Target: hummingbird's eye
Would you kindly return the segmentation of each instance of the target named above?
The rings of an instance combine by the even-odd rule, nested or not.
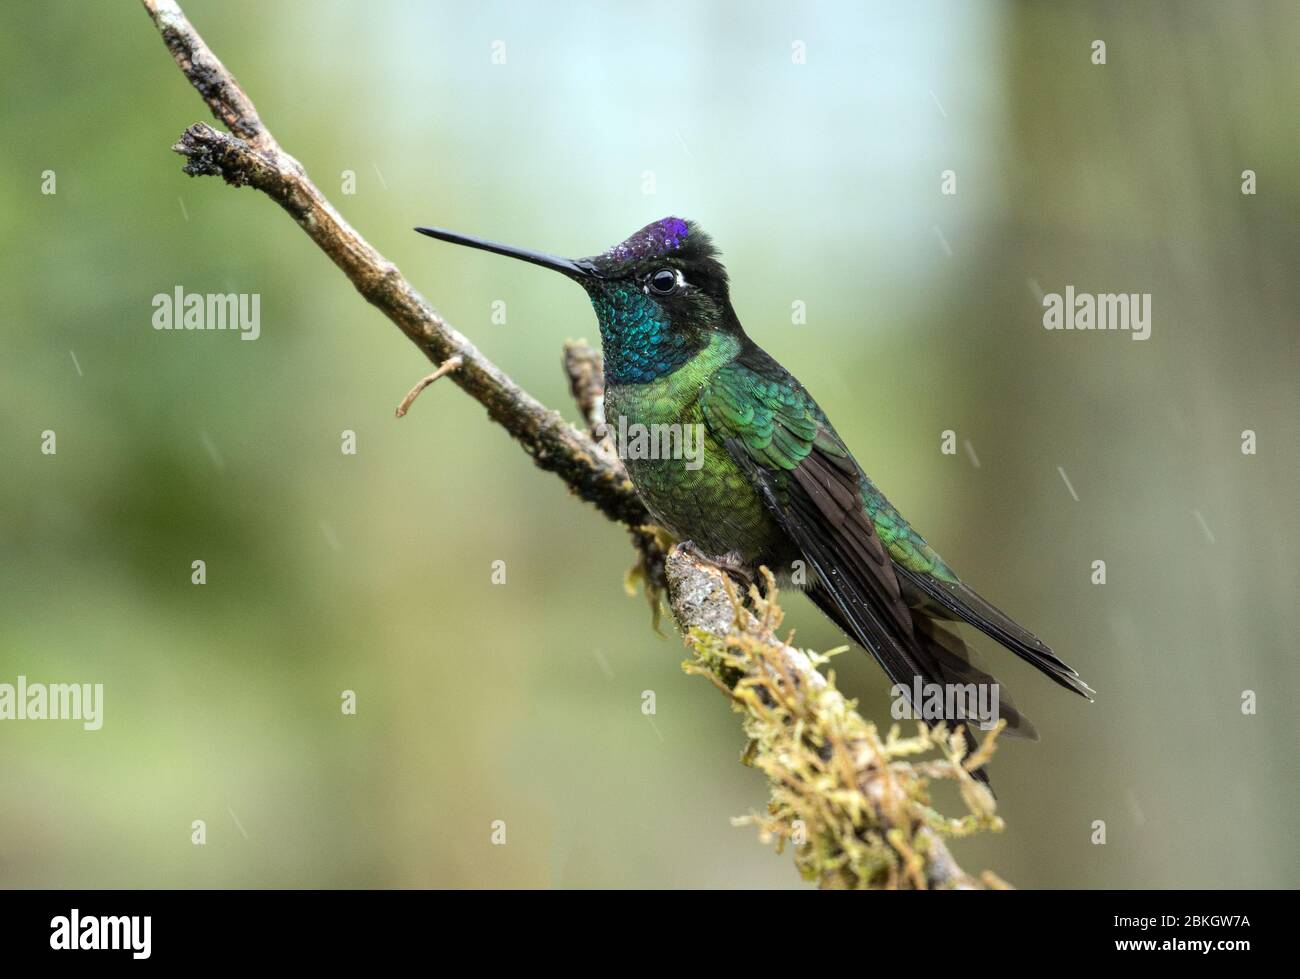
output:
[[[650,277],[649,282],[650,289],[658,295],[668,295],[676,289],[680,281],[677,272],[670,268],[661,268],[653,273]]]

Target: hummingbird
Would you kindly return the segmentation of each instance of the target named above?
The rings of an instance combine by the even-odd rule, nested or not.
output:
[[[603,351],[606,421],[653,431],[698,431],[701,457],[689,464],[651,452],[628,452],[623,460],[636,490],[655,521],[716,565],[751,577],[763,565],[785,584],[793,580],[839,628],[873,656],[916,715],[957,728],[973,750],[972,714],[947,696],[921,703],[933,690],[992,689],[1007,732],[1036,741],[1037,732],[989,675],[975,665],[956,627],[962,621],[990,637],[1067,689],[1091,700],[1092,689],[1049,646],[967,586],[869,479],[818,403],[794,375],[756,344],[743,329],[730,300],[728,275],[709,236],[694,222],[671,216],[652,223],[600,255],[573,260],[437,228],[415,228],[429,237],[503,255],[559,272],[583,286],[596,313]],[[972,774],[987,784],[983,769]]]

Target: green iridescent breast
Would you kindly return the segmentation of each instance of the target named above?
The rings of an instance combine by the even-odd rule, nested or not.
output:
[[[706,424],[698,398],[709,378],[736,356],[741,343],[733,336],[715,333],[707,346],[672,372],[640,384],[606,381],[606,422],[617,444],[621,433],[630,452],[620,453],[639,494],[656,520],[681,540],[691,540],[707,553],[720,554],[736,551],[748,560],[767,555],[784,539],[747,477]],[[649,430],[695,451],[695,457],[646,458],[632,443],[633,434]]]

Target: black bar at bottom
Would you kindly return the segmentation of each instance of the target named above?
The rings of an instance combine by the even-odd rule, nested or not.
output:
[[[1254,953],[1288,954],[1281,932],[1288,895],[1277,892],[1118,891],[840,894],[739,892],[243,891],[0,891],[0,954],[7,965],[148,966],[273,964],[372,965],[404,960],[449,963],[468,953],[485,965],[512,953],[547,968],[590,958],[598,950],[656,958],[679,945],[705,954],[711,945],[737,965],[751,951],[762,959],[771,954],[856,956],[865,963],[877,948],[893,964],[938,962],[951,952],[973,967],[988,954],[996,961],[1032,951],[1050,952],[1059,961],[1161,957],[1181,963],[1192,957],[1228,965]]]

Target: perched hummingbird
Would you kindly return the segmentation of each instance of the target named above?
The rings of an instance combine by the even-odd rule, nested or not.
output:
[[[640,496],[657,523],[724,567],[753,570],[763,564],[786,581],[796,560],[812,571],[805,590],[817,606],[875,658],[921,716],[914,693],[925,685],[993,685],[997,681],[974,666],[953,624],[959,619],[975,626],[1063,686],[1090,699],[1091,689],[1044,643],[965,585],[867,477],[820,407],[797,379],[746,335],[729,300],[728,275],[709,237],[694,223],[671,216],[651,224],[597,257],[571,260],[435,228],[414,229],[431,237],[505,255],[564,273],[585,288],[597,315],[603,348],[606,420],[608,424],[694,426],[702,433],[702,465],[688,466],[680,459],[626,457],[623,461]],[[1036,740],[1033,725],[998,691],[999,712],[1011,731]],[[958,723],[971,745],[970,729]]]

